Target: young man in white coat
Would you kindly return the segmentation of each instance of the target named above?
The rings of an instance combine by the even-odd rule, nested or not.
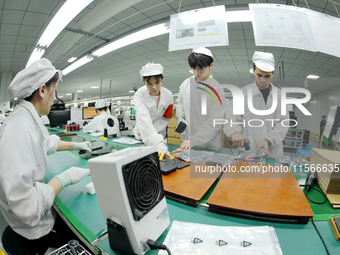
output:
[[[172,92],[162,86],[163,78],[163,66],[158,63],[150,63],[150,62],[144,66],[143,66],[139,73],[145,85],[137,90],[133,97],[134,103],[134,107],[136,111],[136,124],[133,130],[136,138],[143,141],[147,146],[157,146],[158,152],[168,155],[169,153],[167,146],[163,143],[166,135],[166,128],[172,116],[173,104],[173,96]]]
[[[231,117],[223,129],[226,135],[231,138],[235,146],[243,147],[245,138],[249,139],[251,149],[257,152],[262,148],[264,149],[264,156],[268,156],[274,158],[283,156],[283,140],[285,137],[288,130],[287,126],[282,125],[282,121],[289,118],[286,110],[286,115],[281,115],[281,93],[280,89],[274,86],[271,81],[275,73],[275,64],[274,57],[272,53],[254,51],[253,60],[253,72],[255,76],[255,82],[242,88],[242,90],[244,97],[244,113],[243,118],[244,124],[243,128],[239,123],[235,125],[231,125],[231,121],[234,123],[241,120],[240,116],[233,115],[232,110],[232,100],[227,106],[227,112],[226,117]],[[257,110],[270,110],[276,103],[276,109],[272,113],[264,115],[258,115],[253,113],[249,108],[249,103]]]
[[[0,130],[0,209],[8,225],[3,234],[3,245],[7,252],[18,255],[17,247],[9,244],[15,239],[19,239],[25,254],[36,254],[45,250],[49,247],[59,247],[69,241],[71,231],[52,207],[55,198],[62,189],[81,180],[85,176],[90,174],[89,170],[77,167],[71,167],[53,178],[48,183],[44,183],[47,169],[47,156],[57,151],[74,149],[91,151],[89,142],[78,143],[61,141],[59,136],[49,134],[39,116],[48,114],[55,98],[55,93],[62,73],[54,68],[49,60],[43,58],[33,63],[28,67],[17,74],[11,83],[8,89],[11,98],[21,98],[20,102],[6,120]]]
[[[217,83],[212,77],[210,72],[213,66],[213,54],[209,49],[202,47],[194,49],[193,51],[188,57],[188,61],[189,65],[192,69],[194,76],[187,78],[180,86],[176,109],[176,117],[178,121],[178,125],[183,121],[187,126],[181,136],[182,143],[179,149],[183,151],[190,150],[194,145],[205,148],[217,150],[221,148],[221,139],[222,127],[218,125],[214,127],[213,122],[214,119],[223,119],[225,111],[222,105],[225,100],[223,88],[216,88],[215,86]],[[217,100],[216,104],[211,97],[207,96],[206,107],[206,114],[202,114],[201,110],[203,102],[200,100],[202,96],[206,95],[207,91]]]
[[[84,127],[83,128],[83,132],[85,133],[89,133],[103,135],[104,133],[104,127],[103,122],[106,118],[110,117],[113,119],[114,123],[114,127],[116,127],[116,135],[120,137],[120,132],[118,119],[114,116],[109,113],[105,102],[103,99],[99,99],[95,104],[96,111],[98,115],[99,116],[94,117],[92,121]]]

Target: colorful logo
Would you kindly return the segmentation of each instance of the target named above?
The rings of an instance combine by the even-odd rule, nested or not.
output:
[[[222,107],[222,101],[219,95],[215,89],[211,86],[207,84],[200,82],[196,82],[198,83],[205,86],[215,93],[215,94],[219,100],[219,101]],[[199,87],[195,87],[204,91],[208,94],[210,95],[210,96],[213,100],[215,104],[216,105],[217,105],[216,101],[214,97],[210,91],[204,88]]]

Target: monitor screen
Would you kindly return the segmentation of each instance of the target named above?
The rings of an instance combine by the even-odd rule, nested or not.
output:
[[[336,105],[330,107],[330,110],[327,117],[326,124],[323,134],[325,136],[329,139],[333,139],[332,138],[336,133],[339,126],[340,118],[340,107]]]
[[[136,110],[133,108],[131,108],[131,114],[135,114]]]
[[[70,120],[70,111],[68,110],[54,110],[56,111],[51,110],[48,115],[48,116],[50,123],[50,127],[55,127],[59,125],[60,124],[67,124],[67,121]]]
[[[93,107],[84,107],[83,110],[83,114],[82,112],[83,119],[92,119],[97,116],[98,116],[98,115],[95,108]]]

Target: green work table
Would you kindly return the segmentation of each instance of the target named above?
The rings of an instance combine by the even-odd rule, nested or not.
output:
[[[168,209],[171,222],[174,220],[212,225],[225,226],[239,226],[243,227],[260,226],[274,226],[283,254],[297,255],[308,254],[316,254],[318,255],[327,254],[321,240],[311,222],[305,225],[260,221],[240,218],[217,214],[208,211],[208,208],[204,206],[193,207],[168,199],[167,198]],[[86,184],[92,181],[89,175],[78,183],[69,186],[61,191],[55,201],[57,209],[69,222],[80,235],[90,244],[94,247],[93,251],[97,253],[110,254],[119,254],[110,248],[107,235],[99,239],[107,229],[106,224],[100,209],[96,194],[92,195],[87,193],[85,189]],[[340,254],[340,243],[335,240],[334,234],[328,220],[332,216],[340,216],[340,210],[334,209],[327,203],[323,205],[317,205],[310,203],[314,213],[314,217],[317,226],[326,243],[331,254]],[[46,181],[48,181],[56,175],[72,166],[88,168],[87,161],[89,154],[86,156],[79,155],[77,151],[68,151],[64,152],[56,152],[55,154],[48,156],[48,168],[46,176]],[[104,141],[99,138],[85,134],[81,131],[65,133],[77,133],[77,136],[62,136],[61,140],[80,142],[86,140],[91,141],[92,144],[102,144],[104,149],[108,148],[120,150],[132,146],[130,145],[116,143],[114,137]],[[297,173],[296,177],[300,184],[304,183],[306,173]],[[49,129],[50,134],[64,134],[63,129]],[[316,200],[321,200],[317,193],[310,192],[310,196]],[[170,226],[161,236],[158,241],[163,242]],[[169,145],[169,152],[177,149],[178,145]],[[147,254],[157,254],[157,251],[151,251]],[[146,146],[141,143],[133,146]]]

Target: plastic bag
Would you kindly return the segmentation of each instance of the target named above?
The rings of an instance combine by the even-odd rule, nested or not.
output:
[[[249,227],[229,227],[208,225],[175,221],[174,220],[163,244],[167,245],[167,246],[173,255],[208,255],[206,254],[219,255],[225,254],[232,255],[283,255],[274,228],[269,226]],[[162,255],[166,255],[168,252],[162,250],[157,254]]]

